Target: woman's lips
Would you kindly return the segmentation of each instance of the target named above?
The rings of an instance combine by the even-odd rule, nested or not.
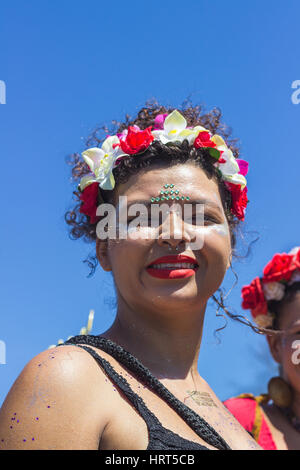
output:
[[[169,255],[157,259],[149,265],[146,269],[149,275],[157,278],[166,279],[172,279],[187,278],[191,276],[195,275],[198,265],[197,261],[195,259],[185,255]],[[166,264],[169,266],[164,266]],[[184,264],[185,266],[181,266]]]

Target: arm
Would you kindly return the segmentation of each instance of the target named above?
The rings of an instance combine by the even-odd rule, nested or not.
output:
[[[104,376],[95,361],[82,349],[72,346],[62,346],[57,348],[44,351],[30,361],[15,382],[8,394],[0,411],[0,449],[98,449],[99,441],[103,431],[109,420],[109,406],[103,404],[106,396]]]

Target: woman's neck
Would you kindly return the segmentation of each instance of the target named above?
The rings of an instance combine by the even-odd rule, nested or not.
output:
[[[163,319],[156,316],[139,312],[133,312],[131,309],[118,307],[116,318],[113,324],[102,336],[110,339],[123,347],[140,360],[154,375],[166,378],[174,378],[183,379],[192,373],[197,373],[197,365],[202,335],[205,307],[192,316],[189,310],[189,318],[185,317],[184,321],[180,320],[177,315],[173,317],[165,315]]]

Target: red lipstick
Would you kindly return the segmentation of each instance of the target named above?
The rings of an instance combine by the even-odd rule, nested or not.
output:
[[[171,255],[162,257],[155,260],[149,264],[146,269],[149,275],[157,278],[166,279],[173,279],[186,278],[194,275],[198,266],[196,259],[182,254],[177,255]],[[187,263],[195,265],[193,268],[189,267],[188,268],[184,268],[176,266],[172,267],[172,264],[177,264],[180,263]],[[153,265],[162,264],[169,264],[170,266],[163,268],[154,267]]]

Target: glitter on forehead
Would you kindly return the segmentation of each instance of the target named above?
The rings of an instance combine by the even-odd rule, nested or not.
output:
[[[190,196],[188,196],[181,194],[179,190],[177,189],[173,183],[165,183],[159,192],[159,196],[152,196],[150,200],[152,203],[157,202],[172,201],[176,202],[183,201],[188,201],[190,200]]]

